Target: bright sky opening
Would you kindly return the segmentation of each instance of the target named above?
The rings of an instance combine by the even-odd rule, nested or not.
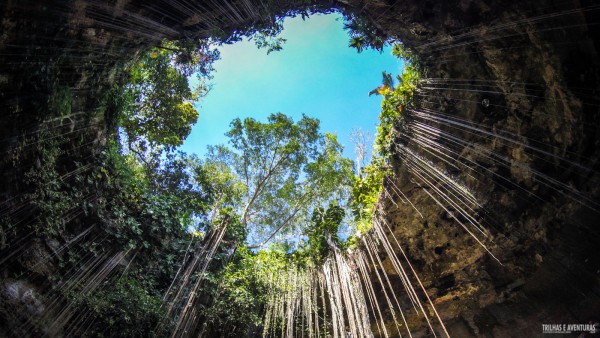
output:
[[[349,37],[343,29],[343,18],[338,14],[312,16],[304,21],[299,17],[285,19],[282,35],[287,41],[283,46],[283,50],[267,54],[266,49],[257,49],[253,41],[243,41],[220,48],[221,58],[214,65],[215,69],[211,92],[198,104],[199,118],[181,149],[188,153],[205,154],[208,145],[226,144],[228,139],[224,134],[230,129],[229,124],[233,119],[251,117],[264,123],[270,114],[280,112],[293,117],[294,121],[299,120],[303,113],[310,117],[318,118],[321,122],[321,132],[335,133],[344,147],[344,156],[355,159],[354,146],[350,137],[352,128],[359,128],[374,135],[380,110],[381,96],[368,96],[368,92],[382,84],[382,70],[395,75],[401,74],[403,61],[391,55],[391,48],[385,48],[382,53],[374,50],[366,50],[361,53],[349,47]]]

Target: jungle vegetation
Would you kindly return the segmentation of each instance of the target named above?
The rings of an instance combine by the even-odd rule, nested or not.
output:
[[[375,143],[376,152],[371,163],[356,172],[352,161],[342,156],[342,147],[335,135],[320,131],[318,119],[305,116],[297,122],[281,113],[271,115],[267,121],[235,119],[231,122],[227,145],[213,145],[205,159],[178,151],[199,116],[194,103],[206,95],[212,64],[219,56],[209,41],[166,42],[149,48],[129,64],[129,73],[97,100],[104,117],[108,120],[109,132],[102,150],[88,154],[85,160],[66,163],[67,156],[91,140],[82,140],[72,149],[63,148],[68,136],[63,129],[44,125],[35,142],[36,166],[19,164],[20,156],[14,155],[15,167],[31,167],[24,175],[28,190],[22,199],[34,201],[37,211],[24,230],[5,220],[2,224],[3,237],[20,232],[32,232],[44,238],[60,238],[71,245],[67,258],[60,260],[57,274],[71,277],[72,284],[55,291],[76,309],[97,319],[84,331],[91,336],[107,336],[106,328],[111,327],[111,336],[153,336],[160,325],[164,333],[174,322],[161,303],[191,249],[207,240],[216,229],[225,229],[223,238],[202,276],[203,283],[197,296],[196,309],[205,336],[250,336],[259,334],[267,287],[260,277],[290,264],[311,265],[321,264],[333,250],[346,250],[357,245],[357,237],[368,230],[384,178],[387,174],[394,127],[401,119],[404,107],[409,106],[418,81],[418,68],[409,65],[396,86],[390,74],[383,74],[383,85],[373,92],[384,97]],[[115,251],[130,262],[99,289],[79,284],[77,272],[85,262],[109,258]],[[381,49],[387,39],[357,18],[350,18],[347,27],[351,33],[351,45],[359,51],[365,48]],[[39,110],[59,121],[71,119],[73,93],[66,87],[53,87],[50,103]],[[275,51],[285,42],[276,37],[280,27],[251,33],[257,45]],[[345,238],[340,236],[340,227],[355,229],[355,234]],[[410,59],[402,47],[395,47],[394,55]],[[188,81],[191,76],[197,76],[200,85],[193,89]],[[56,168],[75,174],[68,178]],[[83,244],[79,239],[74,233],[89,239]]]

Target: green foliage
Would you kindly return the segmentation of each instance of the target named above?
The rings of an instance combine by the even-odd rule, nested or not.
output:
[[[67,88],[63,87],[59,87],[51,94],[49,101],[49,109],[51,114],[55,114],[57,116],[70,116],[72,112],[72,95],[71,91]]]
[[[17,197],[22,199],[22,203],[27,206],[27,213],[36,218],[26,223],[28,228],[38,235],[43,236],[58,236],[63,233],[68,222],[65,216],[72,212],[80,206],[89,189],[76,189],[69,179],[68,170],[81,170],[86,168],[77,158],[71,158],[67,165],[64,158],[74,155],[64,146],[69,142],[69,137],[74,131],[76,123],[73,119],[72,108],[73,95],[69,87],[55,86],[45,105],[39,108],[46,115],[46,119],[38,122],[36,131],[26,136],[18,146],[13,149],[13,167],[18,168],[28,168],[24,171],[22,179],[24,194]]]
[[[205,81],[217,56],[204,41],[181,40],[148,50],[132,65],[129,79],[98,101],[104,118],[121,131],[110,135],[106,145],[72,161],[76,152],[103,140],[85,138],[80,131],[74,138],[64,137],[80,126],[71,123],[73,95],[68,88],[54,88],[47,103],[48,121],[59,121],[59,129],[43,120],[36,136],[22,142],[35,145],[33,160],[19,167],[30,168],[23,174],[28,188],[22,199],[35,207],[31,222],[21,231],[12,220],[2,220],[2,241],[14,232],[33,233],[38,237],[55,238],[69,245],[68,254],[57,255],[57,275],[82,270],[96,257],[117,257],[122,253],[127,264],[117,265],[105,282],[96,289],[83,291],[83,286],[74,284],[69,291],[57,290],[57,299],[73,301],[76,310],[96,318],[86,333],[91,336],[150,336],[160,320],[172,321],[176,318],[164,318],[160,297],[173,281],[190,243],[202,243],[206,234],[218,226],[226,225],[228,230],[203,276],[203,281],[194,309],[206,324],[201,329],[205,336],[251,336],[259,332],[270,281],[282,271],[298,267],[313,267],[324,262],[333,252],[348,246],[338,234],[344,224],[348,198],[359,232],[367,232],[384,175],[384,159],[379,157],[354,178],[352,161],[342,157],[343,149],[335,135],[319,132],[319,120],[306,117],[297,122],[282,114],[273,114],[265,124],[252,119],[234,120],[228,133],[230,145],[213,147],[209,157],[203,160],[173,150],[186,139],[198,114],[192,103],[206,93]],[[410,105],[419,74],[409,67],[396,87],[392,76],[384,73],[384,85],[376,90],[384,99],[378,143],[381,149],[387,149],[393,124],[401,115],[402,107]],[[369,46],[380,50],[386,41],[381,34],[357,16],[346,25],[353,33],[353,44],[359,51]],[[280,25],[269,30],[255,31],[254,40],[269,51],[281,49]],[[254,253],[246,244],[250,235],[260,246],[273,238],[279,240],[269,249]],[[298,249],[284,238],[294,235],[304,236]],[[191,88],[187,78],[196,72],[200,78],[199,87]],[[394,48],[395,55],[409,57],[405,50]],[[286,285],[279,285],[281,293],[286,291]],[[348,239],[351,246],[356,237]]]
[[[374,26],[371,22],[361,15],[353,13],[351,13],[346,16],[346,22],[344,27],[348,32],[350,36],[350,41],[349,46],[355,48],[359,53],[368,48],[372,48],[381,52],[387,42],[388,38],[383,32]]]
[[[284,19],[290,17],[301,16],[303,20],[313,14],[325,14],[334,12],[336,9],[332,8],[331,4],[325,2],[310,0],[302,0],[294,1],[293,6],[290,6],[291,3],[277,0],[264,0],[257,6],[253,8],[256,20],[250,21],[245,24],[238,21],[233,25],[217,27],[212,27],[210,37],[220,43],[228,44],[240,41],[244,37],[250,40],[254,40],[258,48],[267,48],[267,53],[280,50],[285,40],[278,36],[281,32]]]
[[[221,161],[217,158],[206,158],[203,162],[201,166],[196,169],[196,179],[199,185],[202,186],[205,192],[214,197],[215,208],[218,209],[225,207],[233,207],[240,204],[246,189],[245,185],[238,179],[234,170],[225,163],[227,162]],[[223,150],[218,150],[219,146],[212,149],[217,149],[217,152],[226,152]]]
[[[160,296],[148,293],[148,288],[143,286],[136,279],[124,277],[117,280],[115,284],[108,285],[97,291],[77,299],[77,304],[80,309],[95,319],[87,329],[85,335],[99,337],[153,337],[156,324],[164,315],[164,311],[161,307],[161,301]]]
[[[77,203],[76,199],[82,192],[75,192],[75,195],[67,193],[65,185],[61,179],[61,175],[56,169],[57,164],[63,152],[59,147],[60,139],[51,136],[56,136],[54,132],[47,130],[43,130],[40,136],[44,137],[42,143],[38,145],[40,148],[36,162],[36,166],[29,169],[25,174],[25,181],[32,189],[24,195],[25,199],[31,201],[31,205],[33,210],[37,209],[38,213],[37,219],[32,225],[35,232],[39,235],[43,234],[53,236],[59,235],[65,228],[65,224],[64,215]]]
[[[374,206],[377,201],[378,196],[382,188],[382,183],[385,176],[389,173],[386,166],[380,158],[374,158],[371,164],[363,168],[361,175],[355,177],[352,192],[353,201],[352,208],[353,213],[356,219],[366,219],[370,220],[374,210]]]
[[[202,79],[208,76],[211,69],[212,62],[218,57],[218,53],[210,50],[207,44],[195,43],[186,40],[178,43],[163,43],[163,46],[149,50],[132,66],[129,84],[125,86],[123,95],[127,104],[121,118],[121,125],[126,133],[130,148],[134,144],[144,152],[148,146],[162,145],[170,149],[176,146],[181,145],[191,130],[191,126],[197,121],[198,113],[192,104],[207,92],[207,88],[202,85]],[[188,79],[193,73],[197,73],[200,85],[193,89],[189,87]]]
[[[89,268],[90,257],[114,257],[119,253],[127,253],[123,262],[132,262],[125,266],[117,265],[115,271],[99,289],[82,292],[83,285],[75,284],[66,289],[57,289],[53,296],[59,301],[70,300],[77,311],[90,314],[95,321],[88,331],[87,336],[149,336],[161,316],[159,295],[170,285],[190,237],[187,226],[206,227],[208,222],[206,215],[215,199],[210,191],[205,191],[198,179],[202,164],[198,159],[174,152],[168,152],[145,158],[156,164],[150,168],[131,153],[125,154],[114,133],[102,151],[88,146],[99,141],[82,133],[71,111],[72,95],[68,89],[56,88],[45,106],[46,118],[37,125],[36,133],[30,134],[14,152],[15,165],[28,169],[22,174],[25,193],[18,197],[27,210],[22,222],[17,217],[2,219],[2,235],[10,234],[11,238],[34,233],[36,237],[57,241],[69,249],[66,254],[55,255],[57,272],[47,277],[52,279]],[[112,93],[100,99],[101,113],[123,107],[123,96]],[[244,228],[233,226],[228,236],[236,241],[245,238]]]
[[[208,325],[201,329],[205,336],[251,336],[259,332],[269,279],[294,266],[314,266],[324,261],[335,247],[343,249],[345,245],[337,233],[343,224],[349,189],[353,186],[354,214],[363,223],[372,212],[383,173],[372,163],[353,183],[352,162],[342,157],[342,148],[335,135],[319,133],[319,120],[304,117],[296,122],[282,114],[271,115],[267,124],[251,119],[233,121],[230,133],[230,147],[214,146],[210,157],[203,160],[173,150],[184,141],[199,115],[193,103],[208,92],[205,84],[218,53],[210,49],[208,40],[188,40],[164,43],[141,54],[130,67],[130,74],[106,95],[95,91],[98,82],[90,83],[91,95],[82,103],[99,106],[98,115],[82,117],[83,124],[73,120],[73,94],[69,88],[52,85],[35,87],[51,93],[41,105],[35,128],[20,144],[14,156],[17,168],[24,168],[24,193],[14,205],[26,205],[13,211],[24,218],[2,215],[2,245],[18,234],[56,240],[67,249],[51,259],[57,261],[57,272],[50,279],[76,272],[96,273],[88,264],[124,254],[124,258],[97,289],[83,291],[83,285],[74,282],[67,290],[56,289],[56,302],[72,301],[76,311],[90,318],[86,336],[148,337],[164,315],[160,298],[173,280],[190,243],[201,243],[207,233],[219,225],[227,224],[227,231],[205,275],[195,309]],[[234,31],[223,31],[223,41],[233,41],[241,35],[250,36],[268,52],[281,49],[284,39],[278,37],[283,16],[328,11],[331,6],[302,0],[292,12],[280,8],[280,2],[268,0],[262,16],[269,22]],[[352,16],[346,26],[352,33],[353,45],[360,51],[368,47],[382,50],[386,38],[359,16]],[[269,249],[255,253],[245,245],[249,232],[265,241],[278,234],[281,240]],[[307,240],[298,251],[282,237],[303,231]],[[199,85],[191,89],[189,77],[197,73]],[[102,117],[113,132],[105,136]],[[393,88],[393,82],[388,75],[385,86]]]
[[[372,92],[383,96],[382,104],[382,108],[379,119],[379,123],[375,140],[376,151],[386,159],[391,152],[391,148],[393,144],[393,138],[392,131],[394,124],[399,124],[402,120],[402,112],[413,104],[414,94],[417,89],[420,77],[417,64],[406,63],[406,66],[401,76],[397,76],[398,86],[394,87],[389,75],[383,72],[383,85]],[[397,45],[394,48],[394,55],[398,56],[405,55],[409,55],[402,48]]]
[[[123,262],[132,262],[118,269],[121,279],[117,282],[110,280],[96,291],[82,299],[77,288],[65,296],[75,302],[81,311],[92,311],[97,319],[89,335],[96,336],[150,336],[164,314],[159,308],[162,304],[159,297],[171,283],[192,236],[187,230],[189,226],[209,228],[208,219],[204,218],[214,200],[210,194],[202,190],[196,179],[196,173],[203,169],[198,159],[180,154],[168,153],[154,175],[148,176],[144,170],[139,170],[140,165],[131,155],[122,156],[119,142],[113,141],[101,159],[99,168],[93,171],[94,184],[83,175],[78,176],[77,183],[97,186],[99,198],[88,202],[87,213],[91,221],[101,222],[102,226],[94,229],[95,237],[105,238],[101,243],[84,242],[78,251],[82,256],[73,256],[61,266],[65,271],[86,261],[81,258],[87,252],[91,252],[94,256],[111,255],[119,251],[128,253]],[[241,241],[246,235],[243,229],[233,221],[224,239],[224,243]],[[220,217],[224,217],[225,210],[214,221],[220,221]],[[166,326],[174,319],[166,318]],[[231,250],[225,243],[223,250]]]
[[[372,226],[373,216],[375,209],[382,187],[383,180],[389,173],[389,169],[381,157],[375,157],[368,166],[362,168],[361,173],[354,177],[354,182],[352,190],[351,206],[354,217],[354,222],[356,230],[355,234],[349,238],[346,245],[350,247],[356,246],[357,237],[367,232]]]
[[[414,104],[414,95],[417,89],[420,77],[418,58],[401,44],[394,44],[392,54],[405,60],[405,68],[401,76],[396,77],[399,84],[395,85],[392,75],[385,72],[382,73],[382,85],[370,92],[370,95],[375,94],[383,96],[382,105],[375,141],[375,149],[377,153],[372,160],[371,164],[363,168],[359,174],[355,176],[352,191],[351,205],[354,216],[355,226],[357,230],[357,234],[348,239],[348,247],[356,245],[357,237],[367,232],[372,225],[372,216],[382,188],[383,179],[389,174],[388,159],[392,151],[394,136],[393,128],[403,123],[403,112]]]
[[[156,250],[169,246],[168,241],[184,233],[188,227],[193,226],[197,218],[205,214],[209,209],[213,201],[212,195],[208,194],[198,186],[196,172],[200,170],[201,163],[194,157],[189,157],[181,153],[168,153],[162,160],[161,166],[157,168],[151,175],[146,175],[146,171],[142,170],[140,164],[131,156],[122,156],[118,150],[119,145],[115,143],[112,150],[104,160],[105,165],[113,183],[107,187],[110,191],[107,209],[99,209],[101,213],[100,218],[113,220],[105,230],[115,237],[118,241],[131,248],[152,248]]]
[[[249,40],[255,40],[255,45],[259,48],[267,48],[267,55],[274,51],[279,51],[283,49],[283,45],[287,40],[279,36],[283,28],[282,23],[283,22],[279,21],[274,24],[274,26],[268,29],[262,30],[256,32],[250,36]]]
[[[221,273],[220,284],[213,303],[203,311],[207,319],[205,331],[210,336],[222,336],[226,337],[245,336],[251,336],[250,332],[259,331],[263,316],[263,311],[266,300],[267,287],[264,281],[264,260],[266,256],[254,254],[244,246],[239,246],[233,261],[226,266]]]
[[[242,223],[250,226],[256,238],[262,241],[259,246],[267,242],[278,233],[286,234],[308,223],[311,211],[316,207],[342,197],[345,188],[351,185],[352,162],[342,157],[342,147],[334,135],[318,133],[319,121],[305,116],[297,122],[282,114],[274,114],[268,117],[268,123],[262,123],[250,118],[243,121],[236,119],[231,123],[232,129],[227,133],[232,149],[222,146],[211,148],[209,162],[225,164],[235,172],[239,183],[244,187],[241,202],[237,207]]]
[[[393,45],[392,51],[392,55],[402,59],[407,63],[408,63],[409,67],[415,67],[420,68],[420,61],[417,55],[413,53],[413,51],[409,49],[406,48],[403,43],[398,42]]]
[[[333,248],[332,246],[339,247],[341,244],[341,240],[338,236],[338,231],[345,214],[344,209],[337,205],[329,205],[327,209],[320,207],[314,210],[310,224],[306,227],[305,232],[308,238],[306,253],[315,263],[320,264],[327,258]]]

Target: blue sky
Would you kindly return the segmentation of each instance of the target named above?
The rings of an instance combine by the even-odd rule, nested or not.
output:
[[[368,96],[368,92],[381,84],[381,71],[386,71],[396,75],[401,72],[402,62],[390,54],[390,47],[381,52],[369,50],[359,53],[348,47],[349,36],[343,29],[343,21],[338,14],[312,16],[305,21],[298,17],[287,19],[281,36],[287,40],[282,50],[268,55],[265,49],[257,49],[252,41],[244,41],[221,47],[221,58],[214,65],[215,70],[211,91],[197,106],[200,116],[181,149],[188,153],[205,154],[207,145],[224,144],[228,141],[224,135],[229,129],[229,123],[235,118],[251,117],[264,122],[269,114],[280,112],[299,120],[303,114],[321,120],[321,132],[334,132],[345,147],[344,154],[354,160],[354,147],[349,137],[352,128],[360,128],[374,133],[380,109],[381,96]]]

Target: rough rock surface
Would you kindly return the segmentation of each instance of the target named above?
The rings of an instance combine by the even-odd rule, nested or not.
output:
[[[431,80],[422,84],[414,112],[405,112],[404,123],[398,126],[398,151],[394,161],[395,180],[387,184],[390,193],[397,186],[416,207],[422,216],[410,204],[402,203],[398,194],[380,200],[384,215],[394,226],[393,232],[408,253],[451,335],[462,337],[541,336],[543,323],[585,323],[598,321],[600,264],[597,259],[598,227],[597,199],[598,195],[598,101],[599,79],[597,11],[584,2],[562,3],[554,2],[501,4],[497,2],[471,1],[417,2],[403,1],[391,5],[367,6],[366,10],[383,31],[396,36],[419,55]],[[474,195],[478,203],[470,213],[484,226],[487,236],[478,236],[501,263],[496,262],[460,224],[470,224],[435,193],[434,188],[446,191],[450,186],[437,177],[428,184],[417,178],[404,149],[410,149]],[[437,147],[425,148],[418,141],[418,122],[437,129],[436,134],[427,134]],[[388,273],[395,274],[388,259],[383,267]],[[436,203],[430,195],[436,196],[441,203]],[[428,335],[425,328],[418,333]]]

